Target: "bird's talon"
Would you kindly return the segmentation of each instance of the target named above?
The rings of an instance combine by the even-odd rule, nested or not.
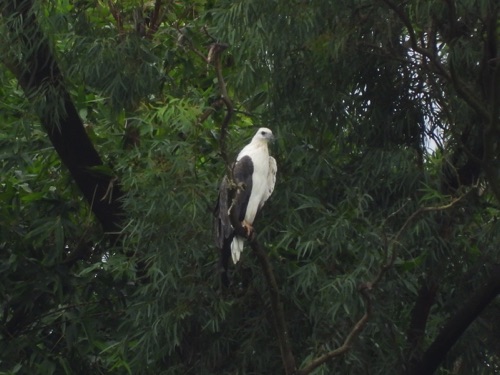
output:
[[[253,228],[252,225],[244,221],[242,223],[242,227],[244,228],[247,238],[250,237],[253,232]]]

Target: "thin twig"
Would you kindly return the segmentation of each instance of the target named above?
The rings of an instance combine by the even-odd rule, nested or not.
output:
[[[209,33],[206,25],[204,25],[202,29],[207,37],[214,43],[218,42],[217,41],[217,39],[215,38]]]
[[[384,263],[375,277],[371,282],[367,284],[369,289],[373,289],[377,285],[388,270],[393,266],[397,256],[397,252],[396,247],[399,243],[400,238],[402,234],[406,231],[410,224],[419,216],[426,212],[443,211],[451,208],[461,200],[466,194],[465,194],[453,199],[450,203],[440,206],[432,206],[422,207],[417,210],[410,215],[393,238],[390,240],[388,248],[388,261]]]
[[[415,31],[407,14],[403,11],[401,7],[388,0],[382,0],[400,19],[402,21],[408,32],[412,49],[423,57],[427,58],[437,70],[437,72],[453,85],[456,91],[460,96],[463,99],[479,114],[488,121],[491,116],[486,107],[482,105],[480,101],[475,96],[470,88],[455,74],[452,64],[450,64],[450,71],[447,70],[432,50],[424,48],[419,45]]]
[[[180,28],[178,24],[176,27],[178,34],[177,44],[182,47],[185,47],[196,54],[199,57],[206,63],[208,63],[208,60],[204,53],[197,49],[192,41],[187,34],[187,32],[184,28]]]
[[[364,285],[359,288],[359,290],[365,303],[365,313],[355,324],[340,347],[323,355],[316,358],[310,362],[303,368],[297,371],[295,375],[307,375],[326,362],[345,353],[350,350],[355,339],[357,338],[364,328],[370,317],[372,312],[372,306],[369,294],[369,289]]]

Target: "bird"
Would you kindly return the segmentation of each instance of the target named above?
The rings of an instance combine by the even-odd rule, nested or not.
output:
[[[220,251],[220,265],[221,277],[223,285],[228,286],[230,281],[227,275],[230,257],[235,265],[240,259],[244,244],[245,237],[237,233],[231,222],[231,216],[238,219],[248,238],[253,232],[253,225],[256,216],[273,192],[276,183],[277,165],[275,158],[270,156],[268,144],[274,139],[273,131],[262,126],[255,134],[251,140],[239,153],[231,169],[232,174],[231,179],[226,175],[222,180],[214,213],[214,234],[216,244]]]

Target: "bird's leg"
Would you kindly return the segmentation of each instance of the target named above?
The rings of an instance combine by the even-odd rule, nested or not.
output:
[[[253,231],[253,226],[246,221],[244,219],[242,222],[242,226],[244,229],[247,235],[249,238]]]

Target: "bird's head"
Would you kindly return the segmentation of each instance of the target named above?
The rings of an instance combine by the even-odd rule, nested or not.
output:
[[[271,130],[267,128],[259,128],[257,132],[254,136],[252,140],[252,142],[264,142],[268,143],[270,141],[274,140],[274,136]]]

